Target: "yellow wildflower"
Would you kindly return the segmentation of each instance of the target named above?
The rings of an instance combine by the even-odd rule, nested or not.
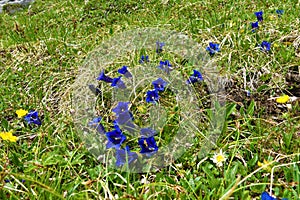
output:
[[[0,132],[0,136],[3,140],[7,140],[11,142],[16,142],[18,139],[19,138],[15,136],[14,137],[12,133],[14,132],[12,130],[8,132]]]
[[[290,98],[288,95],[283,95],[283,96],[276,98],[276,102],[279,103],[283,103],[281,104],[288,102]]]
[[[262,164],[259,160],[258,162],[259,163],[257,163],[259,167],[261,167],[265,170],[270,172],[271,170],[271,165],[269,161],[268,163],[268,161],[264,159],[263,163]]]
[[[278,48],[279,46],[279,44],[278,43],[274,43],[273,46],[274,48]]]
[[[21,118],[25,116],[28,112],[28,111],[21,109],[17,110],[16,111],[17,116],[18,114],[18,118]]]

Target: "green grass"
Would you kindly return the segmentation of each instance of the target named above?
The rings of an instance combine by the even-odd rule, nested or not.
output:
[[[154,1],[128,1],[121,3],[91,0],[87,1],[36,1],[30,7],[13,14],[2,13],[0,20],[0,78],[2,85],[0,89],[0,132],[12,130],[19,139],[16,144],[0,140],[0,199],[111,199],[115,198],[128,199],[230,199],[258,199],[263,191],[269,191],[272,181],[272,192],[278,197],[293,199],[300,199],[300,151],[300,135],[299,100],[292,102],[292,109],[281,108],[275,101],[267,99],[284,94],[292,95],[293,87],[299,92],[299,83],[290,83],[285,80],[287,74],[299,70],[299,2],[272,0],[253,4],[253,1]],[[72,117],[72,106],[63,102],[68,102],[72,99],[71,88],[87,55],[105,40],[123,31],[145,27],[158,27],[185,33],[205,48],[210,41],[221,43],[221,51],[214,58],[222,74],[235,83],[228,89],[227,112],[224,129],[217,141],[218,148],[226,152],[228,158],[223,167],[217,168],[210,159],[214,155],[213,150],[204,158],[197,157],[203,143],[197,143],[179,159],[159,171],[140,174],[127,173],[108,167],[101,163],[88,151],[76,130]],[[43,123],[41,127],[30,127],[15,115],[15,111],[20,108],[38,110]],[[250,22],[255,22],[256,18],[253,12],[264,10],[264,22],[254,34],[251,30]],[[263,53],[256,47],[264,40],[272,42],[271,53]],[[263,162],[264,159],[272,163],[269,169],[259,168],[258,161]],[[280,18],[275,14],[275,9],[284,9],[284,14]],[[246,88],[251,91],[251,98],[245,95]],[[174,115],[169,124],[177,122]],[[202,141],[199,134],[195,141]],[[5,179],[10,179],[11,183],[4,183]],[[188,65],[183,67],[183,71],[189,69]],[[209,113],[204,105],[204,114]],[[207,127],[207,122],[203,121],[203,127]],[[177,60],[171,54],[169,59]],[[205,132],[206,128],[199,128]]]

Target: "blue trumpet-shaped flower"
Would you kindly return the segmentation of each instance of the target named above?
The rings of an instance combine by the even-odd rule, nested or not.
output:
[[[105,129],[103,125],[101,123],[102,118],[101,117],[97,117],[95,118],[90,122],[88,124],[89,126],[97,130],[100,134],[104,134],[105,133]]]
[[[195,70],[193,70],[193,75],[191,75],[197,78],[202,81],[203,81],[203,79],[202,75],[199,71]]]
[[[149,57],[147,54],[146,56],[142,55],[140,60],[139,61],[140,64],[142,64],[146,62],[149,62]]]
[[[167,84],[168,83],[161,78],[159,78],[151,83],[153,84],[155,90],[160,91],[164,91],[165,87]]]
[[[172,66],[169,60],[164,60],[166,61],[160,61],[160,63],[158,67],[160,69],[164,71],[165,73],[170,74],[170,71],[172,71]]]
[[[277,200],[277,198],[270,196],[267,192],[263,192],[261,195],[261,200]],[[287,198],[283,198],[280,200],[289,200]]]
[[[206,49],[209,53],[211,56],[215,54],[215,53],[220,51],[219,44],[211,42],[210,42],[208,47]]]
[[[255,32],[255,29],[258,29],[258,21],[254,22],[251,23],[252,31],[253,32]]]
[[[156,44],[156,53],[161,53],[163,50],[163,46],[165,46],[165,43],[157,41]]]
[[[149,103],[156,103],[159,99],[158,91],[154,89],[155,90],[151,90],[147,91],[146,102]]]
[[[37,125],[41,125],[41,121],[38,116],[38,112],[36,111],[31,111],[24,117],[25,121],[27,121],[28,124],[32,124],[32,123]]]
[[[254,13],[256,16],[258,21],[263,21],[263,11],[259,11]]]
[[[117,116],[121,114],[129,111],[128,107],[129,103],[130,102],[118,102],[118,105],[114,108],[111,110],[116,113]]]
[[[132,163],[132,162],[138,158],[138,155],[134,152],[130,152],[130,150],[128,146],[127,145],[125,149],[117,149],[116,152],[116,166],[118,167],[123,165],[127,163],[128,164]]]
[[[190,76],[186,83],[189,84],[194,84],[194,83],[203,81],[203,79],[202,75],[199,71],[195,70],[193,70],[193,75]]]
[[[97,96],[100,94],[101,94],[101,90],[94,85],[93,84],[89,84],[88,86],[91,91]]]
[[[140,144],[141,149],[140,153],[143,154],[144,154],[149,157],[154,154],[158,151],[158,147],[155,140],[153,136],[152,137],[144,138],[140,138],[138,141],[139,146]]]
[[[106,136],[108,140],[108,142],[106,146],[107,149],[112,148],[114,148],[119,149],[122,144],[126,139],[126,137],[119,128],[118,128],[114,130],[106,133]]]
[[[113,79],[108,76],[105,75],[104,70],[102,70],[99,75],[97,79],[98,80],[100,80],[108,83],[112,83],[113,81]]]
[[[146,138],[151,137],[155,135],[156,135],[156,131],[150,128],[141,128],[140,133],[143,138]]]
[[[115,120],[119,125],[123,125],[128,123],[128,122],[132,121],[132,114],[131,116],[130,112],[125,112],[118,114],[116,120]]]
[[[132,76],[132,74],[128,71],[127,66],[123,66],[122,68],[118,69],[118,73],[122,74],[123,75],[127,78],[131,78]]]
[[[116,118],[115,123],[116,123],[123,126],[121,127],[131,132],[133,132],[134,131],[136,127],[135,126],[132,122],[134,120],[133,115],[129,110],[128,108],[129,102],[118,102],[118,106],[111,110],[116,113]]]
[[[264,51],[270,51],[271,47],[271,43],[267,42],[268,41],[263,41],[260,46],[262,47],[260,48]]]
[[[121,76],[118,77],[113,79],[111,85],[113,87],[120,88],[121,89],[125,89],[126,87],[125,83],[121,80]]]

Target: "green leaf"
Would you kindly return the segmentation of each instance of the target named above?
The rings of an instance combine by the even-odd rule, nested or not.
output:
[[[229,116],[234,112],[236,108],[236,104],[232,103],[228,105],[226,109],[226,118],[227,120]]]
[[[247,114],[251,116],[253,116],[254,112],[255,105],[255,101],[253,100],[252,100],[248,108],[247,109]]]
[[[263,85],[261,85],[261,86],[257,88],[257,91],[258,93],[268,88],[269,86],[265,84]]]
[[[253,158],[247,162],[247,165],[251,166],[255,166],[258,160],[258,155],[256,154],[254,154]]]

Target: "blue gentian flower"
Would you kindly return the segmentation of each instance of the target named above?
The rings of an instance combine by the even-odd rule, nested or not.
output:
[[[126,139],[126,137],[122,132],[120,129],[116,129],[114,130],[106,133],[106,134],[108,141],[107,145],[106,146],[107,149],[112,148],[114,148],[119,149],[122,144]]]
[[[126,87],[125,83],[121,80],[121,76],[118,77],[113,79],[111,85],[113,87],[120,88],[121,89],[125,89]]]
[[[158,151],[158,147],[155,140],[153,136],[152,137],[144,138],[140,138],[138,141],[139,146],[140,144],[141,149],[140,153],[143,154],[144,154],[149,157]]]
[[[130,150],[128,146],[127,145],[125,149],[117,149],[116,152],[116,166],[119,167],[123,165],[127,162],[129,164],[138,158],[138,155],[134,152],[130,152]]]
[[[128,122],[132,121],[132,115],[130,115],[130,112],[122,112],[124,113],[119,113],[117,116],[116,120],[115,120],[119,125],[123,125],[128,123]]]
[[[101,94],[101,90],[94,85],[93,84],[89,84],[88,86],[91,91],[97,96],[100,94]]]
[[[193,70],[193,75],[191,75],[197,78],[202,81],[203,81],[203,79],[202,75],[199,71],[195,70]]]
[[[276,200],[278,199],[271,196],[266,192],[263,192],[261,195],[261,200]],[[287,198],[283,198],[280,200],[289,200]]]
[[[127,123],[123,124],[122,127],[124,129],[131,133],[131,134],[135,132],[137,129],[136,125],[130,121],[127,121]]]
[[[278,17],[281,17],[282,14],[283,16],[284,10],[276,10],[276,12],[278,15]]]
[[[193,84],[199,81],[200,80],[196,77],[192,76],[190,76],[188,80],[185,82],[188,84]]]
[[[118,102],[118,105],[114,108],[111,110],[115,113],[116,113],[117,116],[122,113],[130,111],[129,110],[128,108],[129,102]]]
[[[142,55],[140,60],[139,61],[140,64],[143,64],[145,62],[149,62],[149,57],[147,54],[146,56]]]
[[[135,131],[136,127],[134,123],[132,122],[133,120],[133,116],[131,112],[129,111],[121,113],[118,114],[116,119],[115,122],[120,125],[122,125],[122,128],[132,133]]]
[[[95,118],[90,122],[88,124],[89,126],[96,129],[100,134],[104,134],[105,133],[105,129],[103,125],[100,123],[102,119],[101,117],[97,117]]]
[[[263,192],[261,195],[261,200],[275,200],[277,199],[271,196],[266,192]]]
[[[161,78],[159,78],[151,83],[153,84],[155,90],[160,91],[164,91],[165,87],[167,84],[168,83]]]
[[[140,131],[141,136],[144,138],[152,137],[152,136],[156,135],[156,131],[150,128],[141,128]]]
[[[123,75],[127,78],[131,78],[132,76],[132,74],[128,71],[127,66],[123,66],[122,68],[118,69],[118,73],[122,74]]]
[[[117,119],[116,117],[115,123],[120,124],[118,125],[123,125],[126,130],[133,131],[135,129],[135,125],[131,122],[134,120],[133,115],[129,110],[128,108],[129,102],[118,102],[118,106],[111,110],[116,113]]]
[[[151,90],[147,91],[146,102],[148,103],[152,102],[150,103],[155,103],[157,102],[159,98],[158,91],[154,89],[155,90]]]
[[[41,121],[38,116],[38,112],[36,111],[30,111],[24,118],[27,122],[28,124],[32,124],[32,123],[37,125],[41,125]]]
[[[208,48],[207,46],[206,50],[210,52],[209,53],[211,56],[215,54],[215,53],[220,51],[219,44],[211,42],[210,41]]]
[[[251,23],[252,31],[253,32],[255,32],[255,29],[258,29],[258,21],[254,22]]]
[[[172,66],[169,60],[164,60],[166,61],[160,61],[160,63],[158,67],[160,69],[164,71],[165,73],[170,74],[170,71],[172,71]]]
[[[97,80],[101,80],[108,83],[112,83],[113,81],[113,79],[105,75],[104,70],[102,70],[99,75],[97,79]]]
[[[263,21],[263,11],[259,11],[254,13],[256,16],[258,21]]]
[[[118,132],[122,132],[117,122],[117,121],[114,120],[113,123],[115,131],[116,129]]]
[[[163,46],[165,46],[165,43],[157,41],[156,44],[156,53],[161,53],[163,50]]]
[[[271,47],[271,43],[267,42],[268,41],[263,41],[260,46],[262,47],[260,48],[264,51],[270,51]]]
[[[189,78],[186,83],[189,84],[194,84],[194,83],[203,81],[203,79],[202,75],[199,71],[195,70],[193,70],[193,75],[189,77]]]
[[[251,96],[251,92],[248,90],[246,90],[246,94],[249,98]]]

